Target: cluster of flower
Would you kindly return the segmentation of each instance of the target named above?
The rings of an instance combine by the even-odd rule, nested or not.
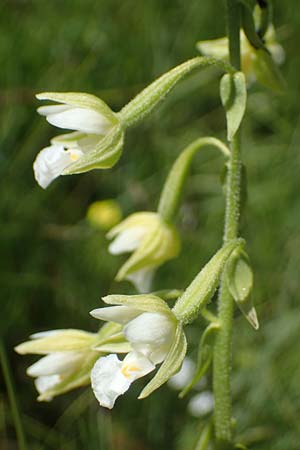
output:
[[[112,254],[133,253],[117,273],[116,280],[132,280],[140,295],[108,295],[102,299],[108,306],[91,311],[92,316],[106,322],[96,334],[72,329],[43,332],[32,335],[30,340],[16,347],[16,351],[21,354],[33,353],[45,356],[28,368],[27,374],[34,377],[40,400],[50,400],[54,397],[77,387],[91,383],[95,396],[103,407],[112,408],[117,397],[127,391],[133,381],[150,373],[160,364],[160,368],[141,393],[139,398],[146,397],[176,374],[179,370],[186,354],[187,347],[184,326],[193,320],[210,300],[218,286],[219,280],[229,256],[236,253],[236,263],[231,266],[231,278],[241,271],[248,276],[247,296],[244,288],[232,282],[232,294],[248,319],[257,326],[256,315],[252,305],[245,303],[253,281],[245,258],[241,265],[240,250],[244,243],[237,239],[223,246],[200,272],[171,309],[163,297],[149,293],[154,272],[160,265],[178,255],[180,246],[178,234],[170,218],[176,209],[187,167],[196,148],[204,144],[215,145],[225,154],[229,152],[225,145],[213,138],[206,138],[205,142],[199,142],[182,153],[179,165],[175,163],[166,184],[158,212],[141,212],[133,214],[110,230],[108,237],[114,239],[108,248]],[[35,178],[42,188],[46,188],[57,176],[79,173],[98,168],[111,168],[121,156],[126,128],[138,122],[148,114],[182,78],[195,68],[215,65],[232,74],[236,71],[223,60],[227,57],[223,40],[214,42],[203,42],[198,45],[202,52],[221,58],[197,57],[184,63],[165,74],[145,89],[118,113],[113,112],[102,100],[90,94],[76,93],[45,93],[37,95],[37,99],[54,101],[55,105],[41,106],[38,111],[50,124],[63,129],[70,129],[71,133],[59,135],[51,140],[51,145],[40,151],[34,163]],[[244,63],[252,74],[249,61],[254,61],[253,50],[242,35]],[[279,54],[279,46],[273,48],[274,52]],[[121,361],[118,354],[126,355]],[[239,114],[239,124],[244,111]],[[213,318],[216,330],[217,319]]]

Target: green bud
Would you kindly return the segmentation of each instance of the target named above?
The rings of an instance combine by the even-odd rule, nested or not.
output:
[[[245,112],[247,95],[245,75],[241,72],[237,72],[233,74],[225,74],[222,78],[220,84],[220,92],[221,100],[226,112],[227,126],[227,135],[228,141],[231,141],[239,128],[243,117]]]
[[[234,239],[222,247],[210,260],[199,273],[177,301],[173,309],[175,316],[181,321],[186,324],[194,320],[198,315],[206,304],[210,301],[218,286],[221,275],[232,252],[239,247],[243,246],[244,242],[242,239]]]
[[[228,263],[226,270],[226,278],[229,290],[239,308],[249,323],[257,330],[259,327],[256,311],[252,300],[251,293],[253,286],[253,275],[246,253],[235,252]]]

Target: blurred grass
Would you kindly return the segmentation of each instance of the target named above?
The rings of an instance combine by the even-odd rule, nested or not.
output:
[[[13,353],[13,347],[33,332],[45,329],[75,327],[95,330],[98,324],[87,314],[107,292],[133,292],[128,283],[117,284],[112,280],[122,259],[108,256],[105,234],[89,227],[85,220],[86,207],[94,200],[117,198],[125,214],[142,209],[154,209],[164,179],[175,157],[185,145],[198,136],[212,134],[224,139],[224,117],[218,96],[218,80],[214,71],[205,71],[182,83],[160,109],[143,124],[127,133],[124,153],[119,164],[110,171],[95,171],[84,175],[59,178],[46,192],[37,187],[32,174],[32,162],[38,150],[46,146],[54,131],[34,112],[37,104],[33,94],[45,90],[81,90],[99,95],[116,110],[158,75],[195,54],[194,42],[223,35],[225,27],[221,0],[213,2],[152,0],[137,2],[133,0],[96,1],[86,0],[2,0],[0,7],[0,58],[1,152],[0,156],[1,212],[1,334],[6,344],[30,450],[67,449],[112,450],[189,449],[196,440],[199,426],[196,420],[186,417],[186,400],[180,402],[166,386],[142,403],[136,400],[142,381],[121,399],[111,414],[101,410],[89,390],[75,392],[47,404],[36,404],[34,386],[24,373],[31,357],[21,358]],[[295,450],[299,449],[300,391],[299,339],[300,335],[299,281],[300,245],[299,169],[300,161],[299,69],[300,10],[296,0],[283,3],[276,0],[274,9],[279,38],[286,51],[286,61],[282,69],[288,85],[287,92],[279,98],[257,86],[251,88],[243,136],[243,149],[249,184],[248,203],[242,219],[242,228],[255,271],[254,299],[260,316],[261,330],[254,334],[237,312],[234,348],[234,412],[237,419],[237,432],[248,441],[252,450]],[[162,267],[155,280],[155,288],[185,287],[221,243],[224,201],[219,176],[223,163],[215,154],[203,152],[196,160],[186,191],[178,223],[182,233],[183,249],[180,258]],[[0,398],[0,447],[8,450],[18,448],[4,383]],[[191,326],[191,351],[196,343],[202,323]]]

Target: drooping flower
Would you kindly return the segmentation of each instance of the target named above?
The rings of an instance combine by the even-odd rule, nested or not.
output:
[[[164,301],[156,296],[149,294],[132,296],[111,295],[103,298],[106,303],[119,306],[100,308],[92,311],[90,315],[102,320],[115,322],[123,325],[123,333],[132,349],[121,362],[116,354],[111,354],[98,360],[92,370],[91,374],[92,388],[96,397],[101,405],[108,408],[112,408],[117,398],[129,389],[132,382],[154,370],[157,364],[163,363],[158,372],[140,394],[139,399],[147,396],[168,380],[180,367],[186,352],[186,340],[180,323]]]
[[[70,174],[84,172],[93,168],[110,168],[116,163],[121,154],[123,143],[123,131],[119,120],[115,113],[100,99],[90,94],[78,93],[44,93],[36,95],[39,100],[49,100],[59,103],[38,108],[38,112],[51,124],[59,128],[73,130],[73,132],[55,137],[51,141],[52,145],[40,151],[34,163],[34,171],[35,177],[40,186],[45,188],[56,178],[62,174]]]
[[[119,335],[121,327],[115,324],[108,324],[101,329],[99,333],[90,333],[80,330],[71,329],[55,330],[37,333],[31,336],[32,339],[19,345],[14,349],[20,354],[33,354],[46,355],[30,366],[27,370],[28,375],[35,378],[35,385],[39,394],[38,400],[43,401],[49,401],[56,396],[76,388],[90,383],[90,373],[93,366],[101,354],[104,354],[112,348],[118,350],[119,352],[128,351],[129,347]],[[111,339],[119,342],[111,344]]]
[[[263,63],[265,52],[255,49],[249,42],[244,32],[241,29],[240,33],[241,51],[241,63],[242,69],[249,83],[253,83],[256,79],[264,84],[270,82],[270,80],[265,80],[262,76],[261,71]],[[210,56],[220,59],[227,60],[229,59],[228,46],[228,38],[226,37],[210,40],[200,41],[196,44],[197,48],[203,55]],[[266,46],[275,64],[280,65],[284,60],[284,51],[281,45],[276,41],[275,32],[273,26],[269,26],[268,30],[264,38]]]
[[[132,281],[135,285],[139,292],[149,292],[154,272],[158,267],[168,260],[176,257],[180,250],[180,241],[176,230],[174,226],[165,222],[158,213],[150,212],[139,212],[131,215],[111,230],[108,234],[108,238],[114,238],[109,247],[109,252],[115,255],[130,252],[134,252],[120,269],[115,278],[119,281],[125,279]]]

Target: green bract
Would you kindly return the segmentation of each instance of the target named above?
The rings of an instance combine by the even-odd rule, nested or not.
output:
[[[253,286],[253,275],[247,255],[243,252],[235,252],[231,257],[226,268],[226,279],[228,286],[230,292],[244,316],[253,327],[256,331],[259,327],[256,311],[252,301],[251,293]]]
[[[243,117],[245,112],[247,95],[245,77],[242,72],[237,72],[231,75],[226,74],[222,77],[220,85],[220,92],[221,100],[226,112],[227,124],[227,137],[229,141],[231,141],[239,128]]]

